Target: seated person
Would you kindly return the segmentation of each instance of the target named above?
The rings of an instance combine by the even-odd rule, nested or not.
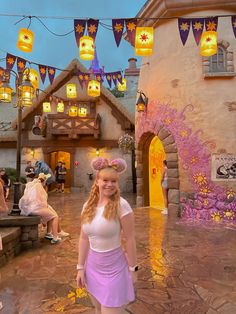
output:
[[[4,183],[2,179],[0,177],[0,213],[6,213],[8,210],[8,208],[5,201],[4,195],[4,191],[3,187]]]
[[[37,178],[32,181],[27,183],[25,188],[23,197],[19,200],[19,207],[21,210],[21,214],[26,216],[31,215],[37,215],[41,217],[41,222],[47,226],[47,233],[44,238],[50,239],[52,244],[57,244],[62,240],[57,235],[66,236],[70,234],[64,232],[60,230],[58,214],[56,212],[47,202],[48,195],[43,186],[45,185],[46,181],[51,174],[45,175],[44,173],[40,173]]]
[[[7,200],[9,196],[10,189],[11,183],[11,181],[8,175],[7,174],[5,169],[4,168],[0,170],[0,178],[3,180],[4,184],[3,186],[4,190],[5,200]]]
[[[27,182],[31,182],[34,179],[35,175],[35,169],[32,165],[31,161],[27,161],[27,165],[25,169],[26,179],[27,177]]]

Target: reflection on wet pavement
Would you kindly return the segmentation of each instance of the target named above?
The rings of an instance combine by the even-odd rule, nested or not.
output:
[[[162,215],[158,210],[151,208],[139,208],[135,210],[136,222],[136,233],[139,265],[141,265],[136,286],[136,301],[128,306],[126,311],[132,314],[177,313],[181,314],[208,313],[236,314],[236,243],[235,228],[228,229],[224,226],[216,224],[204,225],[197,223],[188,223],[178,220],[174,220]],[[73,192],[61,195],[50,194],[50,202],[60,215],[63,229],[70,233],[70,237],[64,239],[61,244],[52,246],[49,241],[43,238],[45,230],[40,227],[41,244],[39,248],[25,252],[0,269],[0,301],[4,304],[0,314],[15,314],[66,313],[70,314],[81,313],[90,314],[94,313],[86,291],[76,287],[75,278],[76,274],[75,267],[77,263],[77,246],[79,231],[79,221],[81,206],[87,196]],[[135,201],[135,195],[125,195],[132,205]]]

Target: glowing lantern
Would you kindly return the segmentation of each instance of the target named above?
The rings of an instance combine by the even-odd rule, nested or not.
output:
[[[92,37],[88,36],[84,36],[80,38],[80,58],[83,60],[93,60],[94,58],[94,41]]]
[[[38,89],[39,85],[39,78],[38,73],[35,69],[29,68],[31,69],[27,69],[25,70],[23,78],[26,79],[27,75],[29,75],[29,78],[34,88],[34,89]]]
[[[51,106],[50,102],[43,102],[43,112],[48,113],[52,112],[51,111]]]
[[[32,101],[34,96],[34,88],[27,75],[27,77],[19,87],[20,94],[21,106],[30,106],[32,105]]]
[[[148,99],[144,93],[140,92],[138,93],[140,94],[138,99],[136,105],[137,112],[145,112],[146,110],[147,105],[148,103]]]
[[[95,97],[100,96],[100,82],[99,82],[95,80],[93,80],[89,81],[89,82],[87,91],[89,96]]]
[[[69,107],[69,114],[68,112],[69,116],[74,117],[76,117],[78,114],[78,107],[73,105]]]
[[[34,34],[31,30],[23,28],[21,28],[18,35],[17,48],[25,52],[31,52],[33,47],[34,38]]]
[[[81,107],[80,107],[78,111],[78,116],[82,117],[86,117],[87,115],[87,108]]]
[[[66,92],[67,98],[71,98],[72,99],[77,97],[77,95],[76,84],[67,84],[66,87]]]
[[[203,56],[211,56],[217,53],[217,32],[215,31],[204,31],[201,37],[200,46],[200,54]]]
[[[6,81],[3,81],[0,87],[0,101],[6,103],[10,103],[12,99],[12,89]]]
[[[122,78],[122,84],[120,83],[118,83],[118,91],[122,91],[120,92],[126,91],[127,86],[126,81],[126,79],[124,78]]]
[[[153,50],[153,44],[154,34],[153,27],[138,27],[136,28],[135,45],[135,55],[140,56],[148,56],[152,54]]]
[[[61,100],[59,103],[58,101],[57,108],[57,112],[60,113],[64,112],[64,104]]]

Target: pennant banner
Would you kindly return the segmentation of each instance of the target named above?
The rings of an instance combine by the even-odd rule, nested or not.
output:
[[[121,39],[123,34],[124,28],[124,19],[113,19],[112,21],[112,25],[114,37],[116,42],[117,47],[119,47]]]
[[[74,30],[77,46],[79,47],[80,38],[84,35],[85,30],[86,26],[86,20],[81,20],[75,19],[74,22]]]
[[[110,88],[111,88],[112,82],[112,74],[111,73],[107,73],[105,74],[107,82]]]
[[[16,60],[16,56],[12,55],[8,53],[7,52],[6,61],[6,69],[10,71],[14,66]]]
[[[233,30],[235,38],[236,38],[236,15],[231,17],[232,25]]]
[[[126,19],[125,21],[127,34],[129,41],[133,47],[134,45],[135,47],[135,39],[137,23],[137,19]]]
[[[95,42],[95,40],[98,28],[99,20],[89,19],[87,22],[87,27],[88,35],[94,39]]]
[[[117,85],[117,72],[113,72],[112,75],[112,80],[115,86]]]
[[[179,18],[178,21],[178,26],[181,40],[183,44],[184,46],[186,42],[189,34],[190,29],[190,25],[191,19],[181,18]]]
[[[192,21],[192,29],[195,41],[198,46],[199,44],[204,27],[204,23],[205,19],[203,18],[193,18]]]
[[[56,70],[54,67],[48,67],[48,75],[50,83],[52,84],[55,76]]]
[[[47,66],[43,65],[40,65],[39,63],[38,68],[39,66],[39,71],[42,82],[44,84],[47,72]]]
[[[102,75],[100,74],[95,74],[95,77],[97,81],[102,82],[103,82]]]
[[[117,71],[116,74],[117,72],[117,79],[121,85],[122,83],[122,76],[121,71]]]
[[[215,17],[211,18],[206,18],[205,21],[205,25],[206,31],[217,31],[218,23],[218,17]]]
[[[26,63],[26,60],[22,58],[18,57],[17,58],[17,69],[18,73],[22,72],[21,73],[24,71]]]

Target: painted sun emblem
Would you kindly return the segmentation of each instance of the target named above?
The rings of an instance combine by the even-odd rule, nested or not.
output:
[[[112,78],[115,79],[116,79],[116,75],[113,75]]]
[[[198,161],[198,157],[196,156],[192,156],[191,160],[191,164],[196,164]]]
[[[11,57],[10,56],[7,60],[7,61],[9,64],[13,64],[14,63],[14,59]]]
[[[83,80],[83,75],[79,75],[79,79],[82,80]]]
[[[98,75],[96,79],[99,81],[101,80],[101,77],[99,76]]]
[[[202,173],[198,173],[195,175],[193,175],[194,182],[198,184],[198,185],[202,185],[207,183],[207,179],[205,175]]]
[[[208,31],[212,31],[216,30],[216,23],[213,21],[209,21],[207,25],[207,29]]]
[[[224,217],[230,220],[230,219],[234,219],[234,215],[235,215],[233,211],[232,210],[228,210],[224,212]]]
[[[96,32],[97,30],[97,29],[96,25],[92,24],[91,24],[88,29],[89,33],[93,33],[92,34]]]
[[[123,28],[122,24],[118,23],[116,23],[116,25],[114,27],[115,31],[119,33],[120,32],[124,29]]]
[[[18,61],[18,67],[22,69],[23,67],[24,69],[24,64],[21,60],[19,63]]]
[[[40,68],[40,72],[41,74],[45,74],[46,73],[46,69],[44,68]]]
[[[86,80],[90,79],[89,78],[88,74],[87,76],[86,74],[84,78],[86,79],[84,80]]]
[[[168,126],[171,122],[171,120],[168,116],[165,120],[165,122]]]
[[[81,25],[79,23],[76,27],[76,32],[81,33],[83,33],[84,29],[85,28]]]
[[[188,132],[186,130],[182,130],[180,133],[181,137],[188,137]]]
[[[144,33],[143,32],[140,36],[140,40],[143,41],[147,41],[149,39],[148,34]]]
[[[222,219],[221,218],[220,212],[217,211],[213,213],[212,212],[211,216],[214,221],[218,222]]]
[[[189,26],[187,22],[186,23],[182,23],[180,26],[180,29],[183,31],[187,31],[189,28]]]
[[[49,70],[49,74],[52,75],[55,73],[54,69],[50,68]]]
[[[200,194],[205,195],[205,196],[209,194],[211,191],[207,186],[200,189]]]
[[[134,22],[131,22],[127,24],[127,26],[128,30],[132,32],[133,31],[135,30],[136,26]]]
[[[195,22],[194,25],[194,29],[198,31],[202,29],[202,25],[203,26],[201,22]]]
[[[111,79],[110,75],[108,75],[107,78],[109,81]]]

